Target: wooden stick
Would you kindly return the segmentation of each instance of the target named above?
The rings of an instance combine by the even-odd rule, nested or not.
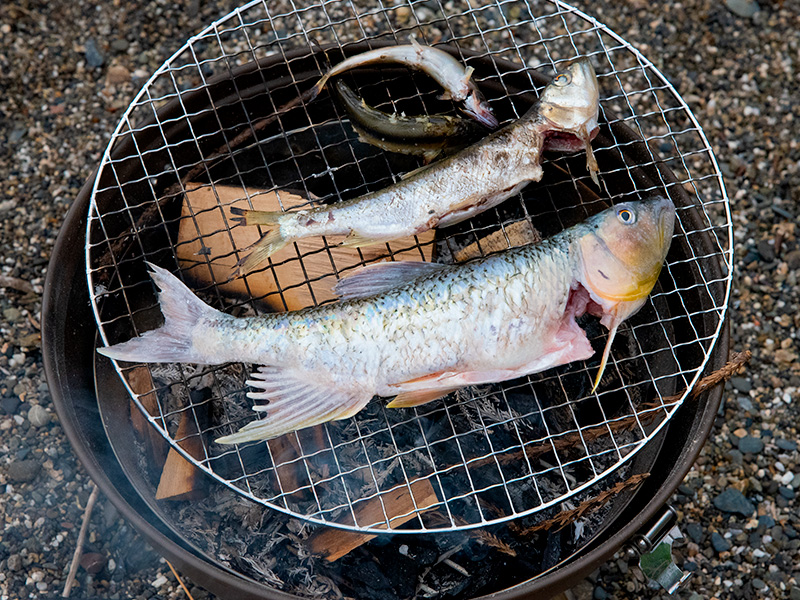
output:
[[[93,488],[86,505],[76,547],[62,594],[62,598],[68,598],[70,594],[71,588],[74,582],[82,553],[83,546],[86,536],[92,512],[99,493],[98,487],[93,483]]]
[[[391,526],[396,527],[415,517],[416,515],[439,502],[429,479],[423,479],[410,484],[411,491],[405,486],[358,504],[360,505],[354,510],[358,523],[374,523],[384,521],[387,516]],[[322,556],[327,562],[334,562],[354,549],[374,538],[374,534],[357,533],[330,527],[321,530],[310,536],[308,542],[312,553]],[[342,523],[353,525],[352,517],[348,516]]]
[[[144,443],[153,465],[159,466],[164,464],[168,449],[168,445],[165,438],[153,427],[135,403],[130,401],[130,419],[132,425]],[[134,393],[139,397],[139,401],[151,416],[155,417],[159,416],[158,402],[149,368],[142,366],[125,371],[125,377]]]
[[[541,235],[526,219],[506,225],[503,230],[496,231],[462,249],[455,252],[454,257],[457,262],[464,262],[470,259],[511,248],[539,242],[542,240]]]

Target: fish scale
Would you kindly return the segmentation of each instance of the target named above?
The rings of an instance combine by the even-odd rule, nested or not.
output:
[[[675,210],[669,200],[658,198],[643,202],[620,204],[538,244],[509,250],[464,264],[382,263],[368,266],[336,285],[344,301],[290,313],[234,318],[206,305],[169,272],[153,265],[153,277],[161,290],[159,299],[165,318],[164,327],[100,352],[120,361],[217,363],[236,362],[266,365],[247,382],[257,390],[247,396],[270,403],[257,408],[266,418],[248,424],[237,433],[218,439],[222,443],[266,439],[309,426],[354,415],[376,395],[397,397],[389,407],[416,406],[464,386],[501,381],[590,357],[594,351],[574,318],[592,310],[610,330],[608,349],[618,324],[640,308],[653,287],[670,242]],[[575,301],[571,298],[582,290],[589,296]]]

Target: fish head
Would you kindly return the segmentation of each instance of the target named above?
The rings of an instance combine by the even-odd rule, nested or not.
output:
[[[577,240],[580,252],[579,282],[588,291],[591,298],[600,308],[601,322],[610,332],[595,384],[595,389],[599,383],[617,327],[641,308],[655,285],[670,246],[675,222],[675,208],[671,200],[661,197],[656,197],[642,201],[621,203],[596,215],[585,222],[582,235]]]
[[[489,129],[493,130],[497,128],[499,124],[488,103],[477,87],[473,85],[470,89],[468,94],[464,100],[462,106],[462,111],[470,117],[474,119]]]
[[[539,113],[546,121],[553,132],[560,132],[574,135],[583,142],[592,140],[598,134],[599,92],[596,74],[591,62],[584,57],[571,62],[565,69],[557,73],[545,89],[539,101]]]

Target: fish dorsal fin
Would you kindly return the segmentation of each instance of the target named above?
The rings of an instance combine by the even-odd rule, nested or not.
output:
[[[339,389],[327,378],[300,368],[283,368],[266,366],[253,373],[247,384],[262,391],[247,393],[248,397],[255,400],[269,400],[268,404],[253,407],[256,411],[266,413],[264,418],[247,424],[236,433],[216,439],[218,443],[226,444],[271,439],[293,431],[330,421],[348,418],[360,411],[373,398],[371,393],[355,389]]]
[[[333,290],[341,299],[346,300],[372,296],[399,287],[416,279],[443,269],[445,265],[434,263],[411,261],[400,261],[396,262],[385,262],[366,265],[352,274],[340,280],[335,286]]]
[[[454,388],[444,389],[416,390],[418,391],[405,392],[398,394],[392,401],[387,404],[387,408],[408,408],[422,405],[442,397],[460,388],[455,386]]]

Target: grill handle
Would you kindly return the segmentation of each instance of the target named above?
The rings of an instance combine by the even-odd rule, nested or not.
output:
[[[677,512],[670,505],[665,505],[661,512],[657,514],[654,518],[633,537],[626,551],[628,558],[632,560],[638,559],[640,569],[647,578],[657,583],[670,594],[674,594],[692,573],[683,571],[675,564],[672,554],[672,545],[675,540],[684,537],[677,526],[678,517]]]

